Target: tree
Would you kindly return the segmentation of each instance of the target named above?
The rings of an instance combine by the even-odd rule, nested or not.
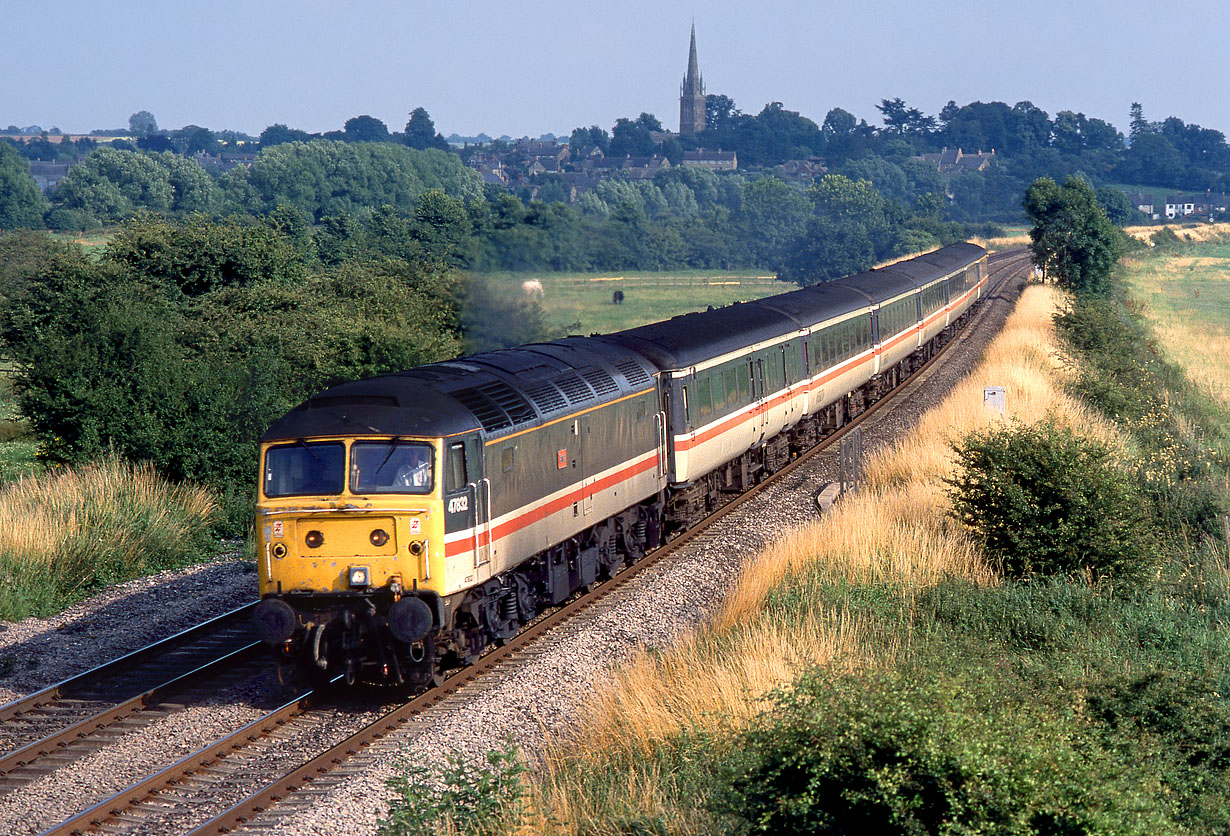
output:
[[[605,154],[609,148],[610,136],[605,130],[595,125],[588,128],[580,127],[574,129],[571,134],[569,142],[573,155],[577,156],[587,153],[592,147],[596,146]]]
[[[1135,217],[1139,217],[1126,194],[1119,189],[1108,187],[1098,187],[1096,191],[1096,198],[1099,205],[1112,223],[1121,226],[1131,221]]]
[[[1048,275],[1073,292],[1095,296],[1105,295],[1110,289],[1110,276],[1121,249],[1120,232],[1114,227],[1097,201],[1093,188],[1081,177],[1069,177],[1061,186],[1050,178],[1040,178],[1032,183],[1026,192],[1024,207],[1032,223],[1030,247],[1035,261]]]
[[[1143,116],[1143,106],[1138,102],[1132,102],[1130,109],[1130,122],[1129,135],[1133,143],[1142,134],[1149,131],[1151,129],[1149,124]]]
[[[344,140],[350,142],[386,142],[390,140],[389,132],[384,122],[369,115],[360,115],[347,120],[344,124]]]
[[[897,97],[890,100],[885,98],[876,108],[882,113],[886,133],[899,136],[918,135],[924,135],[936,130],[936,121],[934,117],[926,116],[917,108],[907,107],[903,99]]]
[[[198,126],[187,126],[182,130],[186,141],[185,153],[190,155],[199,152],[212,155],[218,154],[221,150],[220,145],[214,133],[208,129]]]
[[[148,111],[143,110],[131,115],[129,119],[129,128],[132,134],[138,137],[145,137],[158,131],[158,126],[154,115]]]
[[[8,143],[0,143],[0,229],[42,228],[46,203],[33,178],[26,160]]]
[[[411,148],[418,149],[436,148],[442,150],[449,150],[449,146],[442,136],[438,133],[430,116],[424,108],[418,107],[410,113],[409,120],[405,126],[403,140],[405,144]]]
[[[706,130],[712,130],[725,128],[738,117],[742,115],[740,110],[735,105],[734,100],[727,96],[720,94],[708,94],[706,98]]]
[[[608,152],[611,156],[651,156],[656,152],[657,147],[652,134],[663,130],[659,120],[651,114],[643,113],[635,120],[618,118],[612,130],[612,137]]]
[[[259,142],[262,149],[269,148],[281,144],[291,142],[309,142],[313,137],[310,133],[297,129],[293,129],[281,123],[276,123],[265,128],[260,135]]]

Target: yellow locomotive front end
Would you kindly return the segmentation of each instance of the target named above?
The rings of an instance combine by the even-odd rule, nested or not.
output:
[[[444,562],[444,516],[441,497],[441,438],[355,436],[311,438],[268,442],[261,446],[262,475],[257,510],[256,535],[261,601],[254,616],[261,638],[276,649],[279,658],[317,681],[342,676],[349,682],[360,680],[420,684],[431,677],[432,637],[441,620],[438,580],[442,579]]]

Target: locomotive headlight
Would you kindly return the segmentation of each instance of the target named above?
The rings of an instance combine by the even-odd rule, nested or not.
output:
[[[360,566],[353,566],[349,568],[348,579],[350,587],[365,587],[369,585],[370,579],[370,573],[368,568]]]
[[[272,553],[275,558],[280,559],[286,556],[288,550],[285,544],[279,542],[274,544],[272,547]]]
[[[323,545],[324,539],[322,532],[316,530],[312,530],[307,533],[305,537],[305,543],[310,548],[318,548]]]
[[[384,529],[376,529],[371,532],[370,537],[370,541],[374,547],[383,547],[389,540],[389,535]]]

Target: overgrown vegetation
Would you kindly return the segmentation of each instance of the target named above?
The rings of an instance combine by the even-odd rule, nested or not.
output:
[[[210,491],[182,484],[173,484],[158,476],[151,465],[131,465],[111,455],[91,465],[24,478],[0,488],[0,620],[15,620],[33,615],[47,616],[113,583],[210,558],[217,552],[211,527],[218,508]]]
[[[520,820],[526,789],[522,776],[525,770],[514,744],[509,743],[504,749],[488,752],[485,764],[478,764],[458,752],[445,753],[443,764],[433,768],[402,763],[398,775],[387,782],[395,794],[387,816],[380,820],[377,833],[381,836],[434,836],[438,834],[464,834],[468,836],[494,836],[508,832]]]

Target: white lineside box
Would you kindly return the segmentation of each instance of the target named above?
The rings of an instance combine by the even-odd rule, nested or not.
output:
[[[1006,388],[999,386],[989,386],[984,388],[984,408],[1003,416],[1006,412]]]

